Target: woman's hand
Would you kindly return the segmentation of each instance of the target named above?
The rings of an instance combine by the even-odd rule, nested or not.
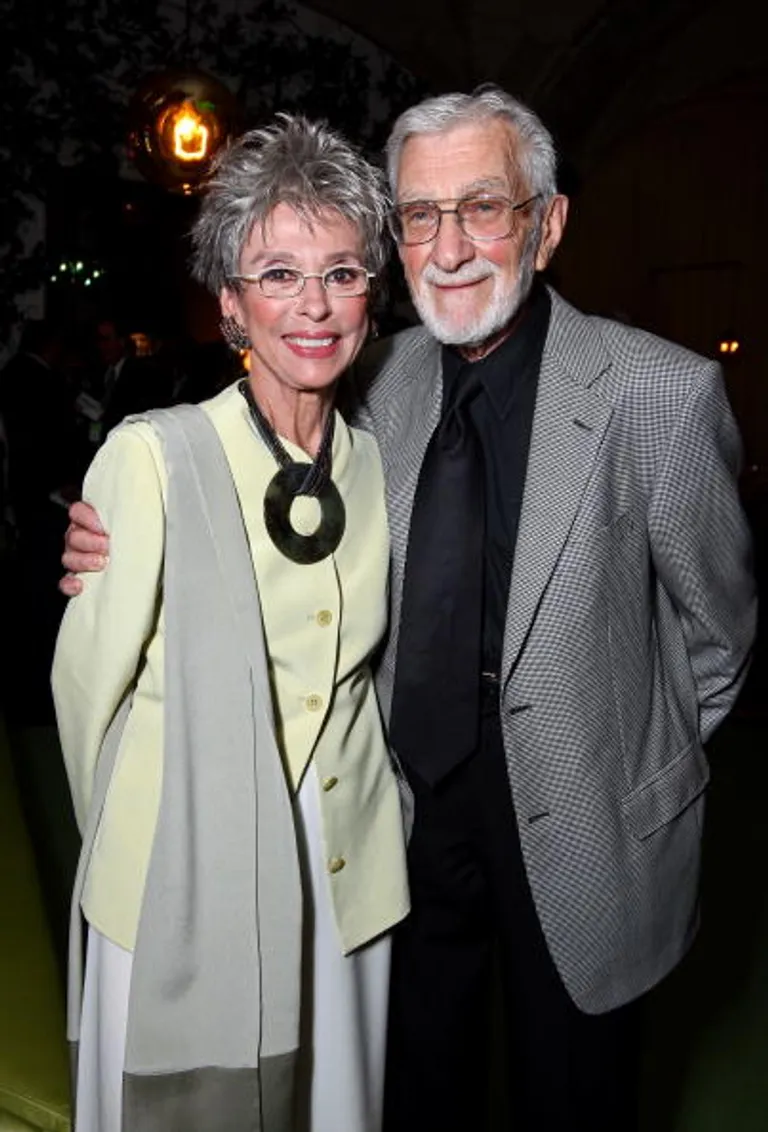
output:
[[[59,590],[68,597],[76,596],[82,589],[82,581],[76,576],[84,572],[101,572],[108,564],[109,538],[101,523],[97,512],[87,503],[81,501],[73,504],[69,510],[70,523],[65,535],[65,550],[61,561],[68,573],[59,581]]]

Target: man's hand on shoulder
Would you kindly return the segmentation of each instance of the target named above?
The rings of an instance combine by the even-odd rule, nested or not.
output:
[[[65,535],[65,549],[62,558],[62,564],[68,572],[59,582],[59,590],[68,597],[77,596],[82,590],[82,582],[76,575],[85,572],[101,572],[108,564],[109,538],[101,523],[97,512],[87,503],[81,501],[73,504],[69,510],[70,523]]]

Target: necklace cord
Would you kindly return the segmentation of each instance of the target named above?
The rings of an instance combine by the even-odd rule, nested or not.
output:
[[[331,480],[332,449],[335,427],[335,413],[332,408],[326,422],[317,454],[312,462],[306,465],[307,473],[299,489],[295,494],[318,497]],[[238,387],[248,406],[252,420],[259,434],[282,470],[296,463],[286,450],[275,430],[264,414],[256,401],[249,383],[246,378],[239,382]]]

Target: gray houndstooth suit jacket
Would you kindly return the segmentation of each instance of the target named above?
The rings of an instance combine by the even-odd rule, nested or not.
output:
[[[509,777],[530,886],[551,955],[574,1002],[587,1013],[600,1013],[632,1000],[660,980],[683,956],[697,931],[700,848],[708,767],[703,744],[731,708],[745,675],[757,618],[749,535],[736,492],[741,445],[716,364],[635,328],[580,314],[552,291],[552,313],[541,369],[520,524],[507,610],[500,705]],[[441,408],[440,346],[421,326],[376,344],[364,356],[353,377],[358,399],[358,421],[373,431],[380,445],[386,479],[392,551],[390,634],[377,679],[385,718],[391,701],[410,515],[422,460]]]

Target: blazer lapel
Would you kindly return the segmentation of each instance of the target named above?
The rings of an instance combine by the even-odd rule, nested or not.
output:
[[[543,356],[530,445],[529,459],[508,604],[502,671],[508,681],[524,643],[544,591],[570,531],[614,406],[597,379],[611,364],[598,335],[585,318],[553,294],[551,323]]]
[[[412,508],[422,463],[427,446],[440,418],[442,401],[441,350],[434,340],[425,335],[414,339],[392,370],[393,381],[388,380],[386,389],[382,391],[383,381],[379,388],[388,413],[385,436],[376,429],[384,468],[393,552],[396,561],[404,565]]]

